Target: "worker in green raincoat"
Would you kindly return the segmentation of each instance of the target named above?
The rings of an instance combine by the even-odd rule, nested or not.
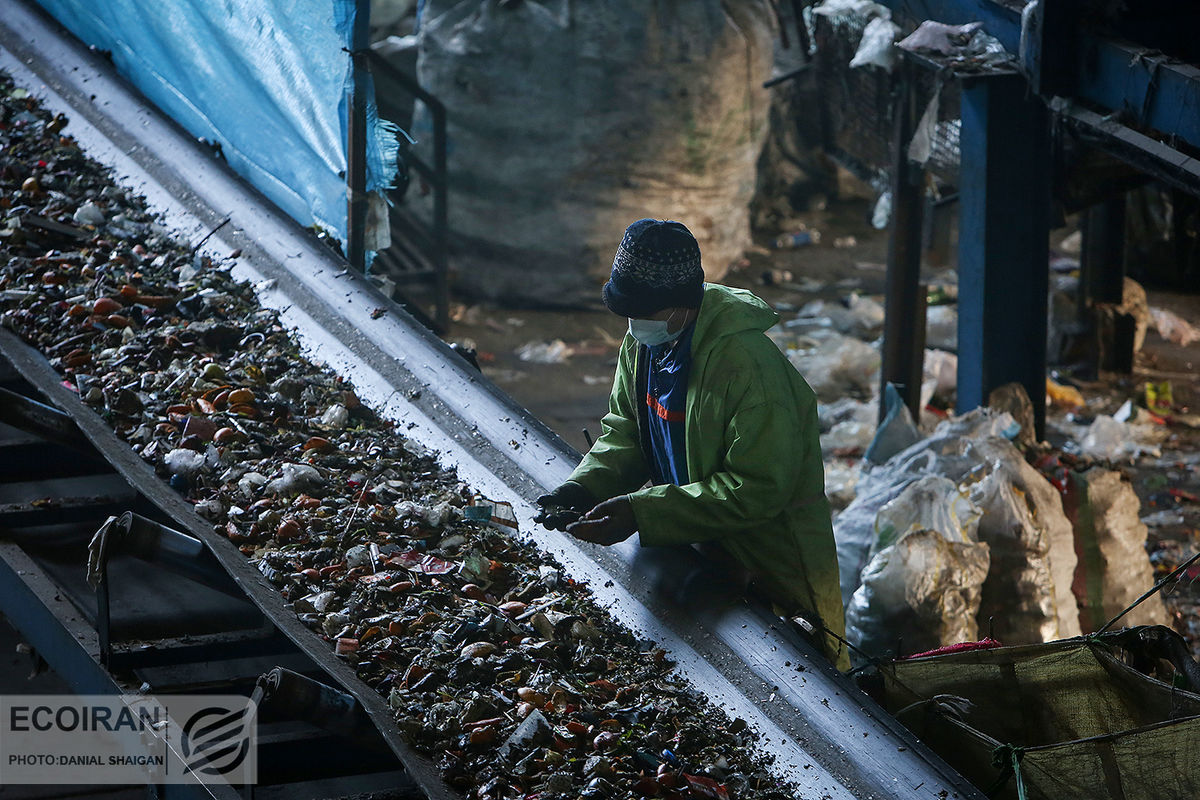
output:
[[[604,295],[606,307],[629,320],[600,437],[565,483],[537,500],[543,509],[539,521],[585,541],[611,546],[639,532],[642,546],[713,544],[735,559],[784,613],[802,618],[815,629],[814,640],[841,670],[850,667],[842,642],[844,619],[829,503],[825,497],[815,394],[765,332],[779,321],[774,311],[749,291],[704,283],[698,244],[687,228],[678,222],[642,219],[629,226],[618,249]]]

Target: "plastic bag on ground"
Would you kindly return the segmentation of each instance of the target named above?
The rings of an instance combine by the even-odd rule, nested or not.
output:
[[[881,357],[877,348],[860,340],[829,331],[823,331],[803,338],[787,348],[788,358],[814,390],[819,400],[830,402],[852,393],[873,394],[879,376]]]
[[[855,497],[856,488],[861,472],[861,466],[858,462],[854,462],[839,459],[825,463],[824,472],[825,493],[832,507],[835,511],[845,508]]]
[[[958,358],[955,353],[937,349],[926,349],[924,355],[923,382],[933,382],[933,392],[946,397],[951,397],[956,393],[957,379]]]
[[[887,383],[884,394],[886,416],[866,450],[864,457],[872,463],[878,464],[885,462],[893,455],[907,448],[922,438],[910,411],[893,384]]]
[[[1149,311],[1152,321],[1161,337],[1166,340],[1184,346],[1200,340],[1200,330],[1178,315],[1170,311],[1152,306]]]
[[[834,424],[829,432],[820,435],[821,448],[823,456],[842,455],[857,455],[866,450],[871,444],[875,435],[875,427],[873,423],[865,423],[854,420],[848,420]]]
[[[874,424],[878,418],[878,404],[876,400],[861,401],[853,398],[842,398],[831,403],[819,403],[818,408],[818,422],[822,432],[827,432],[839,422],[852,421],[868,424]]]
[[[1110,461],[1127,461],[1145,455],[1161,456],[1161,450],[1157,445],[1167,435],[1150,424],[1121,422],[1107,415],[1098,415],[1088,427],[1079,443],[1080,451],[1093,458]]]
[[[884,308],[878,301],[856,294],[851,294],[844,303],[838,301],[814,300],[805,304],[798,313],[797,317],[784,324],[789,328],[829,327],[840,333],[865,338],[882,328],[884,317]]]
[[[957,332],[958,318],[956,305],[937,305],[928,308],[926,314],[926,345],[931,348],[949,351],[957,351]]]
[[[1066,498],[1069,514],[1075,526],[1076,546],[1079,557],[1073,589],[1080,606],[1081,626],[1084,631],[1094,631],[1119,614],[1154,584],[1155,574],[1145,547],[1148,529],[1139,517],[1140,501],[1130,483],[1120,472],[1094,467],[1081,475],[1073,474]],[[1167,613],[1159,593],[1143,601],[1120,620],[1118,627],[1140,625],[1169,624]]]

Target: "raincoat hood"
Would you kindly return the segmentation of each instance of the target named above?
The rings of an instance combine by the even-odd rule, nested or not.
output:
[[[699,315],[696,320],[692,343],[693,357],[709,352],[720,339],[747,331],[764,332],[779,322],[779,315],[762,300],[749,291],[716,284],[706,284]]]

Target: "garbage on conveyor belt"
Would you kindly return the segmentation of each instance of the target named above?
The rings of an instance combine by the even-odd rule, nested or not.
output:
[[[515,520],[502,501],[484,500],[358,398],[348,381],[306,360],[275,312],[259,307],[252,287],[234,280],[222,263],[170,238],[144,205],[49,123],[50,116],[0,74],[0,99],[7,117],[25,115],[1,133],[0,189],[8,204],[0,237],[8,257],[0,272],[0,322],[46,354],[84,401],[246,555],[293,606],[302,621],[389,702],[412,745],[433,758],[450,785],[476,798],[621,795],[789,799],[795,792],[768,772],[744,721],[730,719],[676,676],[664,651],[623,629],[554,560],[512,533]]]

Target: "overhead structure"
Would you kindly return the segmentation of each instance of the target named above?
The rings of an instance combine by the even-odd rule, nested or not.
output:
[[[1039,437],[1044,432],[1048,237],[1055,211],[1073,210],[1061,201],[1065,182],[1060,161],[1064,132],[1126,164],[1130,170],[1193,194],[1200,194],[1200,53],[1194,41],[1178,34],[1200,25],[1200,7],[1183,0],[1160,0],[1128,6],[1084,0],[880,0],[907,31],[927,19],[955,26],[977,22],[1014,57],[1009,67],[958,74],[935,58],[903,54],[908,69],[937,71],[939,80],[956,79],[960,85],[959,165],[956,184],[959,213],[958,407],[961,412],[985,403],[991,390],[1013,381],[1023,384],[1034,403]],[[1093,188],[1084,202],[1091,207],[1084,230],[1084,292],[1099,302],[1119,302],[1124,271],[1121,193],[1130,186],[1128,175]],[[889,292],[908,299],[900,302],[889,296],[889,313],[914,318],[920,249],[894,248],[889,264]],[[884,344],[884,379],[920,373],[921,343],[891,323]],[[920,216],[898,207],[893,220],[897,226],[920,225]],[[921,201],[894,188],[893,198],[902,205]],[[913,186],[922,180],[907,173],[902,180]],[[900,93],[898,109],[912,102]],[[892,241],[903,244],[906,234],[896,233]],[[906,151],[910,127],[899,144]]]

